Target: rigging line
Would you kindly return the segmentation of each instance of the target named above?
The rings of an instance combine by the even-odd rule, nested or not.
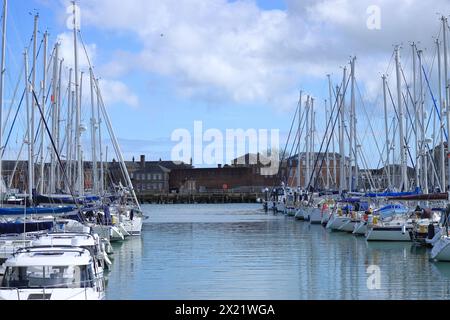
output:
[[[307,190],[310,190],[312,182],[314,178],[315,173],[317,165],[319,161],[319,158],[324,146],[325,139],[322,139],[321,147],[320,148],[315,161],[311,176],[309,181]],[[334,106],[331,113],[330,119],[327,123],[326,133],[328,133],[334,114],[338,105],[338,100],[336,97],[335,101]],[[337,93],[338,95],[343,88],[343,94],[345,97],[351,78],[349,77],[346,84],[342,83]],[[344,105],[344,101],[340,101],[340,103],[336,117],[333,125],[332,132],[334,132],[337,123],[339,118],[339,113]],[[326,152],[328,152],[331,141],[331,134],[327,144]],[[320,167],[318,171],[319,173],[322,171],[323,165],[325,161],[322,159]],[[314,184],[316,184],[317,176],[316,176]],[[341,160],[342,162],[342,157]]]
[[[435,98],[432,90],[427,76],[423,65],[422,67],[423,71],[427,85],[428,89],[432,99],[435,111],[437,113],[439,121],[441,121],[441,117],[442,117],[438,108],[436,98]],[[447,139],[448,142],[448,134],[445,128],[442,128],[440,129],[444,131],[445,138]]]
[[[397,121],[401,121],[400,120],[395,103],[393,99],[393,98],[388,82],[386,82],[386,86],[388,90],[389,95],[394,109],[397,120]],[[414,160],[413,162],[413,158],[410,151],[409,147],[407,147],[408,154],[412,165],[413,165],[414,170],[416,170],[416,165]],[[407,146],[408,146],[408,142],[404,138],[406,145]]]
[[[300,126],[301,128],[300,133],[298,129],[296,135],[291,151],[289,159],[290,158],[291,158],[295,146],[298,151],[298,156],[300,156],[300,148],[301,142],[303,135],[304,129],[305,131],[306,122],[308,119],[307,115],[305,118],[306,112],[302,112],[304,113],[301,113],[300,122]],[[301,106],[299,102],[299,104],[299,113]],[[289,174],[291,172],[292,168],[290,168],[289,170]]]
[[[383,159],[383,155],[380,150],[378,142],[371,122],[368,114],[366,106],[362,98],[362,96],[360,88],[357,81],[355,79],[355,85],[360,96],[364,112],[367,118],[368,124],[369,122],[369,127],[372,133],[376,147],[378,152],[378,156],[382,159]]]
[[[299,111],[299,106],[298,108],[297,106],[295,114],[292,121],[291,128],[289,132],[288,138],[281,158],[281,162],[283,165],[283,161],[284,163],[286,153],[289,143],[293,128],[295,120]],[[284,177],[282,177],[282,172],[281,167],[278,176],[280,179]],[[302,103],[300,102],[298,102],[298,106]]]
[[[58,151],[52,136],[47,124],[46,120],[39,102],[33,87],[32,91],[33,97],[34,99],[42,120],[43,125],[44,124],[46,131],[48,135],[53,148],[56,154],[57,158],[59,164],[65,180],[68,181],[66,173],[66,171],[64,168]],[[79,204],[79,201],[75,196],[70,184],[69,184],[68,188],[77,208],[79,211],[78,213],[82,220],[86,221],[85,220],[81,213],[81,208]]]

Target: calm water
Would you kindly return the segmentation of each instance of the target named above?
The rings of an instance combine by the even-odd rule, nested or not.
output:
[[[144,300],[248,299],[291,300],[314,299],[450,299],[450,263],[429,263],[429,250],[415,247],[408,243],[367,243],[364,239],[341,233],[330,233],[321,226],[313,226],[281,215],[275,216],[261,212],[260,205],[169,205],[165,206],[143,206],[150,218],[143,227],[143,237],[129,240],[115,246],[115,258],[113,268],[109,276],[107,299]],[[375,264],[381,268],[381,290],[371,290],[367,289],[367,267]]]

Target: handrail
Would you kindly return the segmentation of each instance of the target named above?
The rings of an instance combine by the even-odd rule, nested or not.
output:
[[[100,298],[100,293],[105,290],[105,286],[100,285],[103,280],[103,284],[104,282],[104,278],[102,277],[96,277],[92,280],[88,280],[77,282],[71,284],[83,284],[89,282],[95,284],[91,287],[92,286],[87,286],[81,287],[83,286],[72,288],[64,288],[56,286],[49,287],[31,288],[27,288],[5,287],[0,287],[0,290],[3,290],[16,291],[17,293],[18,300],[20,301],[20,292],[26,290],[42,290],[42,295],[44,299],[46,295],[46,291],[58,289],[84,289],[85,300],[87,300],[88,299],[87,292],[88,289],[93,289],[97,288],[101,289],[100,291],[96,290],[99,292],[99,296]],[[81,292],[73,296],[74,297],[80,294]],[[64,285],[60,284],[62,285],[60,286],[66,286]]]

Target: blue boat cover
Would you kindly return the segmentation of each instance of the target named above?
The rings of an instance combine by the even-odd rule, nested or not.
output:
[[[407,196],[420,195],[422,194],[422,190],[420,188],[416,188],[414,191],[410,192],[394,192],[374,193],[369,193],[365,194],[365,197],[373,198],[378,197],[396,197]]]
[[[75,207],[67,206],[68,207],[43,208],[37,207],[29,208],[25,208],[27,209],[16,207],[18,208],[0,208],[0,216],[9,216],[32,215],[59,215],[68,213],[76,210],[76,208]]]
[[[16,222],[0,223],[0,234],[21,234],[25,231],[26,233],[30,232],[34,232],[52,230],[54,225],[53,221],[41,222],[35,222],[33,221],[24,223],[20,221]]]

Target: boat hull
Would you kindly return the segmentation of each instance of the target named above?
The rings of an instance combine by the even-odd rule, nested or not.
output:
[[[403,227],[374,227],[368,229],[366,235],[366,241],[391,241],[408,242],[412,241],[410,234],[411,229],[409,228],[406,229],[406,232],[403,232]]]

